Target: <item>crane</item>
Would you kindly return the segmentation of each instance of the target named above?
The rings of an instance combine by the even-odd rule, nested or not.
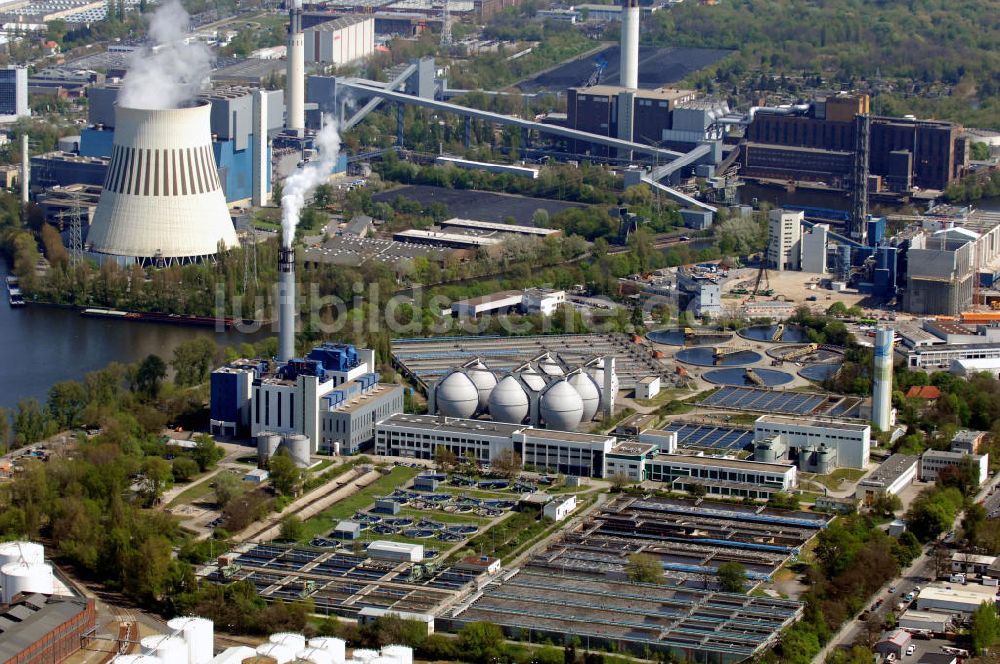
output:
[[[752,288],[746,301],[755,301],[757,295],[768,297],[773,295],[774,291],[770,286],[766,263],[762,261]]]
[[[607,60],[602,57],[600,57],[594,61],[594,67],[584,87],[591,87],[600,83],[603,74],[608,64]]]

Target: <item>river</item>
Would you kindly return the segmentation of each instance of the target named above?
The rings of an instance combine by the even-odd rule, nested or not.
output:
[[[82,378],[86,373],[103,367],[114,361],[126,363],[138,361],[150,354],[157,354],[169,363],[175,347],[187,340],[200,336],[213,337],[221,344],[236,344],[261,338],[262,333],[252,335],[229,331],[217,334],[214,329],[83,317],[78,310],[36,305],[13,309],[6,303],[6,290],[2,288],[3,299],[0,303],[0,407],[13,408],[20,399],[36,398],[43,403],[52,384],[62,381]],[[7,275],[7,263],[0,257],[0,275]]]

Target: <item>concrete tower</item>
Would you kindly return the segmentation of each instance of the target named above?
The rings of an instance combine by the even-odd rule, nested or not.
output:
[[[295,355],[295,312],[296,306],[295,261],[294,249],[283,247],[280,251],[278,294],[279,315],[278,320],[279,328],[278,332],[279,342],[278,360],[282,362],[289,362]]]
[[[876,330],[874,349],[873,393],[872,408],[872,424],[882,431],[887,431],[891,424],[891,406],[894,330],[889,327],[881,327]]]
[[[268,179],[270,168],[270,163],[268,159],[268,98],[267,91],[259,89],[253,93],[253,141],[252,192],[252,205],[259,207],[267,205],[270,201],[270,195],[268,191]]]
[[[621,0],[621,12],[620,83],[623,88],[638,89],[640,13],[639,0]]]
[[[301,134],[305,127],[304,102],[304,35],[302,27],[302,17],[301,0],[291,0],[289,7],[289,35],[287,53],[286,87],[287,93],[286,110],[286,129]]]
[[[153,110],[115,106],[116,121],[111,158],[104,185],[88,236],[92,251],[148,262],[182,262],[216,254],[220,245],[227,248],[236,246],[238,242],[214,158],[210,122],[211,105],[205,100],[180,108]]]

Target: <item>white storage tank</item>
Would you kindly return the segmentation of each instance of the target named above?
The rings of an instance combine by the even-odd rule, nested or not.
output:
[[[310,664],[333,664],[334,660],[332,654],[325,650],[318,648],[307,647],[295,653],[297,659]]]
[[[519,372],[519,376],[527,387],[536,392],[540,392],[545,388],[546,382],[544,378],[540,375],[530,366]]]
[[[214,654],[214,625],[211,620],[199,617],[176,617],[167,622],[167,626],[174,634],[183,638],[187,645],[189,664],[206,664],[212,661]]]
[[[397,645],[389,645],[384,647],[380,650],[383,656],[392,658],[399,664],[413,664],[413,649],[407,646]]]
[[[52,567],[44,563],[33,563],[15,562],[4,565],[0,570],[0,587],[2,587],[2,602],[9,605],[17,595],[22,593],[26,594],[37,593],[49,595],[54,594],[54,577]]]
[[[182,637],[160,634],[145,637],[140,640],[140,654],[153,656],[166,663],[188,664],[188,647],[186,642]]]
[[[574,431],[580,423],[584,412],[582,398],[575,388],[565,380],[559,380],[550,385],[541,396],[540,413],[546,428],[564,431]]]
[[[295,658],[295,650],[284,645],[273,643],[261,644],[256,650],[257,655],[273,658],[279,664],[286,664]]]
[[[355,649],[352,654],[353,655],[353,659],[370,664],[371,661],[379,657],[380,655],[379,651],[368,649]]]
[[[491,393],[498,383],[496,375],[480,362],[478,362],[468,369],[468,376],[477,389],[478,395],[478,411],[485,411],[488,405],[488,401]]]
[[[136,654],[124,654],[115,656],[111,661],[111,664],[170,664],[152,655]]]
[[[568,381],[580,395],[583,405],[582,421],[586,422],[591,421],[600,408],[600,387],[590,375],[583,371],[576,371],[568,379]]]
[[[524,389],[518,380],[512,375],[506,375],[492,391],[489,397],[489,412],[492,418],[497,421],[514,424],[521,424],[529,414],[529,399]]]
[[[308,647],[322,649],[331,654],[334,662],[343,662],[346,658],[346,642],[342,639],[334,637],[316,637],[308,640]]]
[[[245,660],[256,656],[255,650],[247,646],[234,646],[226,649],[211,660],[211,664],[241,664]]]
[[[44,547],[40,544],[32,542],[22,541],[13,541],[0,544],[0,568],[9,563],[24,562],[30,564],[40,564],[44,563]]]
[[[258,434],[257,439],[258,461],[263,464],[267,462],[278,450],[282,439],[281,435],[273,432],[263,432]]]
[[[479,392],[477,387],[466,373],[456,370],[445,376],[437,385],[435,391],[435,403],[438,411],[447,417],[462,418],[471,418],[475,413],[479,404]]]
[[[303,635],[296,633],[274,633],[269,638],[269,642],[273,644],[277,644],[285,646],[294,652],[298,652],[306,647],[306,640]]]
[[[394,658],[384,656],[380,656],[369,660],[368,664],[399,664]]]
[[[286,450],[297,467],[302,468],[308,468],[311,463],[311,444],[310,440],[307,436],[300,434],[285,435],[282,441],[282,447]]]

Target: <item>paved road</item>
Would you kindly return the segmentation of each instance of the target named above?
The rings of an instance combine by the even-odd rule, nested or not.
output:
[[[903,595],[911,591],[918,585],[922,586],[936,578],[932,553],[933,545],[927,545],[920,556],[898,577],[884,585],[869,601],[865,608],[870,608],[878,599],[882,599],[884,604],[874,613],[883,618],[891,610],[895,610],[896,604],[902,600]],[[813,660],[811,664],[823,664],[828,654],[835,648],[852,646],[863,634],[865,625],[857,615],[848,620]],[[990,479],[975,497],[976,502],[985,498],[1000,482],[1000,473]],[[964,514],[962,511],[956,518],[952,526],[952,530],[957,530]],[[993,494],[1000,495],[1000,490]],[[889,593],[891,587],[895,592]]]

